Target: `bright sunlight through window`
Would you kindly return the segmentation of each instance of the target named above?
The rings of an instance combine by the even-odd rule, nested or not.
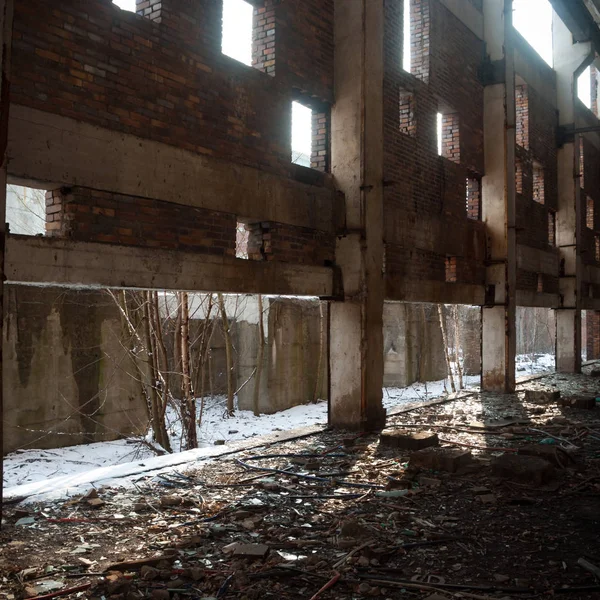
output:
[[[292,162],[303,166],[310,167],[311,163],[312,133],[312,110],[304,105],[294,101],[292,104]]]
[[[223,19],[222,52],[226,55],[239,61],[247,65],[251,65],[252,59],[252,30],[253,8],[249,3],[242,0],[223,0]]]
[[[403,28],[403,58],[402,56],[403,64],[403,70],[409,73],[411,72],[411,33],[410,12],[411,14],[410,5],[410,0],[405,0],[404,3]]]
[[[577,90],[578,96],[581,101],[587,108],[591,108],[591,67],[588,66],[579,77],[577,83]]]
[[[546,62],[553,67],[552,26],[552,7],[549,0],[513,0],[513,25]]]
[[[137,11],[136,10],[136,0],[113,0],[113,3],[121,8],[121,9],[133,12]]]

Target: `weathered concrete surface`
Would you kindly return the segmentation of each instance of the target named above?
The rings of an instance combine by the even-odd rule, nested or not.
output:
[[[515,327],[516,311],[516,241],[515,222],[516,216],[515,201],[516,197],[515,176],[515,84],[512,15],[512,0],[487,0],[484,4],[484,33],[490,58],[502,72],[503,83],[495,83],[484,88],[484,127],[485,175],[482,180],[482,216],[487,227],[489,239],[490,264],[487,268],[486,282],[491,295],[482,311],[482,388],[488,391],[509,392],[515,389],[515,365],[516,343]]]
[[[335,262],[341,267],[344,289],[344,302],[332,302],[330,309],[330,424],[339,428],[370,429],[384,426],[385,412],[382,406],[383,358],[382,314],[384,297],[383,192],[383,68],[384,0],[335,0],[335,89],[336,103],[332,110],[332,174],[346,198],[345,235],[338,240]]]
[[[8,286],[5,319],[3,390],[5,395],[4,440],[4,453],[20,448],[47,448],[113,439],[132,433],[136,434],[145,431],[148,417],[139,382],[131,374],[135,368],[122,344],[122,324],[114,301],[104,292],[74,291],[65,293],[64,289]]]

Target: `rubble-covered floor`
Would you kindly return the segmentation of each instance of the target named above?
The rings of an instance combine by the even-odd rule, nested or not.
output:
[[[555,400],[528,402],[522,392],[515,395],[480,394],[419,408],[390,417],[387,432],[406,431],[408,445],[425,444],[426,433],[437,434],[441,450],[413,451],[379,443],[379,436],[326,432],[208,461],[162,475],[142,477],[134,487],[95,489],[86,497],[44,503],[7,506],[0,541],[0,598],[43,597],[85,598],[363,598],[542,598],[555,595],[576,600],[600,598],[600,581],[592,572],[595,565],[600,573],[600,411],[560,406]],[[600,397],[600,377],[552,375],[523,384],[520,389],[546,387],[560,390],[563,397]]]

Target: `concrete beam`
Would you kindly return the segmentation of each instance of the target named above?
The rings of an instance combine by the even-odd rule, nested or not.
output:
[[[485,304],[485,289],[482,285],[451,283],[432,281],[406,282],[388,279],[386,283],[386,300],[408,302],[476,305],[481,306]]]
[[[463,0],[440,0],[443,5],[457,18],[473,33],[480,39],[483,39],[484,35],[484,18],[482,13],[476,9],[474,5]]]
[[[244,218],[273,221],[330,232],[334,231],[333,215],[336,195],[332,187],[321,187],[310,185],[243,165],[183,150],[176,147],[99,127],[54,114],[12,104],[8,132],[8,176],[14,183],[36,181],[42,183],[45,188],[78,185],[118,193],[156,199],[201,208],[232,213]]]
[[[338,428],[359,429],[376,429],[385,425],[385,412],[382,406],[383,364],[383,313],[384,289],[383,256],[383,60],[384,0],[335,0],[335,104],[332,110],[332,171],[336,181],[346,198],[346,233],[337,241],[336,262],[341,268],[344,285],[344,302],[331,302],[329,325],[330,352],[330,424]]]
[[[75,287],[133,288],[236,293],[252,293],[331,297],[334,292],[334,269],[327,267],[315,267],[279,262],[264,262],[206,255],[197,253],[65,240],[52,238],[21,236],[8,236],[6,243],[6,278],[9,283],[59,285]]]
[[[486,284],[493,293],[490,304],[483,307],[482,314],[482,390],[499,392],[513,392],[515,387],[516,323],[516,233],[515,134],[516,126],[514,48],[512,17],[512,0],[484,0],[484,27],[486,46],[492,61],[500,61],[504,66],[503,83],[495,83],[484,88],[484,133],[485,175],[482,180],[482,218],[488,229],[490,260],[486,272]]]

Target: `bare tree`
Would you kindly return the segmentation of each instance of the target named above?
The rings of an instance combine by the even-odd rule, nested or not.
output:
[[[224,336],[225,337],[226,353],[227,385],[227,413],[229,416],[233,416],[235,408],[234,407],[234,397],[235,387],[233,367],[233,348],[231,336],[230,325],[223,296],[220,292],[217,294]]]
[[[191,381],[190,362],[189,316],[189,312],[188,293],[179,291],[180,321],[181,362],[182,370],[182,413],[185,417],[183,424],[187,442],[187,449],[192,449],[198,446],[196,423],[196,405],[193,393]]]
[[[255,416],[260,416],[259,406],[260,386],[263,367],[264,345],[265,346],[263,316],[263,303],[262,296],[260,293],[257,298],[258,302],[258,340],[257,363],[253,396],[253,411]]]
[[[446,327],[445,318],[443,310],[443,305],[439,304],[437,306],[443,343],[444,347],[444,353],[446,360],[447,369],[451,387],[453,394],[456,390],[451,364],[448,348],[448,341]]]

